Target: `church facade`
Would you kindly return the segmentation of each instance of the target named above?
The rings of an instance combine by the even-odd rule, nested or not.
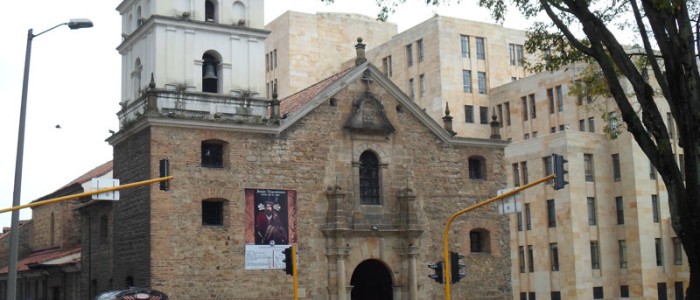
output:
[[[159,177],[159,160],[168,159],[173,178],[167,191],[155,185],[123,190],[120,201],[84,210],[84,216],[110,214],[109,247],[100,252],[82,253],[83,268],[104,270],[91,273],[89,294],[132,286],[149,287],[166,293],[173,299],[287,299],[292,292],[292,277],[285,275],[282,250],[292,244],[297,246],[299,293],[301,299],[428,299],[444,297],[444,287],[430,279],[428,264],[442,260],[442,234],[447,219],[458,210],[491,197],[506,183],[502,163],[505,140],[454,137],[448,107],[444,124],[438,124],[364,57],[364,44],[358,39],[356,64],[282,100],[265,98],[263,38],[269,33],[262,28],[262,1],[124,1],[117,7],[124,19],[124,40],[118,49],[123,58],[121,129],[107,141],[114,147],[114,177],[125,183]],[[467,276],[452,286],[452,296],[461,299],[499,299],[510,293],[510,265],[508,219],[489,206],[457,219],[450,231],[450,250],[463,253]],[[83,246],[91,238],[83,234]]]

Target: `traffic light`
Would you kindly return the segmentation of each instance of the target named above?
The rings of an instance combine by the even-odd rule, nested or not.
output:
[[[429,264],[428,267],[433,270],[434,270],[434,274],[430,274],[428,277],[432,279],[441,284],[444,283],[443,270],[443,262],[441,261],[433,264]]]
[[[293,275],[294,263],[292,256],[293,247],[289,247],[284,249],[283,252],[285,256],[284,260],[285,264],[285,273],[289,275]]]
[[[159,162],[159,173],[161,178],[169,176],[169,160],[167,159],[161,159]],[[160,184],[160,190],[167,191],[169,190],[169,180],[165,180],[167,181],[161,181]]]
[[[459,281],[464,277],[466,276],[465,274],[460,272],[462,268],[463,269],[467,266],[463,264],[460,264],[460,260],[466,257],[456,252],[450,252],[450,272],[451,278],[450,282],[455,283]]]
[[[565,185],[567,185],[569,181],[565,181],[564,176],[567,172],[564,168],[564,164],[568,162],[562,155],[554,154],[553,153],[554,169],[555,176],[554,187],[555,190],[563,189]]]

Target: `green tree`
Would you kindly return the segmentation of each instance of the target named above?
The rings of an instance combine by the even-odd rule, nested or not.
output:
[[[700,299],[700,175],[700,78],[697,53],[700,43],[696,37],[700,35],[699,1],[671,0],[478,0],[479,5],[490,9],[496,21],[502,22],[509,7],[517,9],[528,19],[545,14],[547,22],[535,22],[529,32],[528,51],[541,51],[547,55],[544,64],[530,64],[532,70],[555,69],[581,60],[596,63],[607,88],[606,94],[612,98],[618,107],[626,129],[631,133],[642,150],[657,169],[667,188],[672,227],[681,241],[688,258],[690,280],[686,295],[686,299]],[[679,145],[683,149],[685,178],[671,148],[672,140],[656,101],[666,101],[677,124]],[[641,44],[633,52],[621,42],[614,32],[615,27],[635,34]],[[378,18],[385,20],[404,0],[376,0],[380,8]],[[435,5],[448,4],[450,0],[425,0],[427,4]],[[628,95],[623,87],[626,80],[635,92]],[[649,83],[647,73],[656,79],[657,90]],[[335,0],[320,0],[329,3]]]

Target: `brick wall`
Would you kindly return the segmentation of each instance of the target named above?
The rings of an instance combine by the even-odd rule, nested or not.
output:
[[[205,299],[276,299],[290,295],[292,279],[280,270],[244,270],[245,203],[243,193],[244,188],[292,189],[297,191],[300,279],[301,296],[310,299],[326,299],[336,274],[335,263],[329,260],[325,236],[321,230],[325,226],[327,205],[326,187],[338,183],[349,195],[348,201],[353,201],[353,217],[360,223],[374,215],[391,226],[398,206],[396,195],[402,188],[411,187],[416,195],[415,207],[425,232],[415,240],[418,248],[417,267],[419,299],[435,298],[443,294],[442,286],[434,284],[428,277],[427,263],[440,260],[442,231],[447,217],[460,209],[495,195],[496,189],[505,184],[501,162],[504,152],[499,148],[445,144],[411,113],[396,111],[397,101],[390,93],[376,87],[372,90],[385,106],[388,119],[397,130],[388,136],[353,133],[342,129],[352,110],[353,99],[364,92],[364,85],[359,80],[334,96],[338,101],[337,107],[324,103],[288,129],[277,136],[226,130],[152,126],[115,145],[115,176],[125,183],[157,176],[158,159],[170,158],[172,179],[170,192],[159,191],[155,186],[124,191],[114,210],[114,279],[117,288],[128,274],[134,276],[137,285],[147,284],[174,297]],[[496,297],[500,289],[508,286],[510,266],[507,219],[496,214],[494,206],[460,218],[454,226],[450,245],[468,256],[471,278],[453,287],[454,294],[464,298],[474,295],[484,299]],[[396,289],[406,289],[408,268],[406,258],[399,253],[406,244],[406,238],[388,232],[373,238],[359,234],[348,238],[349,255],[346,261],[346,277],[348,281],[358,263],[371,258],[382,259],[393,273]],[[381,172],[383,205],[370,212],[358,205],[357,185],[352,162],[358,162],[360,152],[369,149],[375,151],[384,165]],[[201,168],[201,142],[212,139],[226,142],[224,169]],[[213,198],[225,199],[224,226],[201,226],[201,200]],[[492,252],[469,255],[469,231],[475,227],[490,230]],[[469,180],[467,160],[472,154],[486,158],[487,180]]]
[[[150,240],[151,222],[149,193],[152,186],[145,186],[127,189],[120,191],[120,201],[114,202],[113,213],[113,237],[113,288],[126,288],[126,277],[133,278],[135,286],[150,286],[150,257],[151,251]],[[135,182],[150,179],[150,162],[151,148],[150,143],[151,133],[150,129],[145,129],[134,134],[127,139],[114,145],[114,177],[120,179],[121,184]]]

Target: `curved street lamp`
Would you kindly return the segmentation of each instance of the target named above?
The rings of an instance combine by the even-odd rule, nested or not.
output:
[[[20,110],[19,127],[17,149],[15,173],[13,199],[13,207],[21,205],[20,204],[23,158],[25,127],[29,70],[31,55],[31,48],[33,39],[38,36],[50,31],[58,27],[66,25],[71,29],[89,28],[94,25],[89,19],[81,18],[76,19],[70,19],[67,23],[62,23],[41,32],[37,34],[33,34],[33,29],[28,29],[23,82],[21,105]],[[7,285],[7,299],[16,299],[17,275],[18,246],[19,238],[19,210],[13,210],[11,217],[11,226],[9,250],[8,280]]]

